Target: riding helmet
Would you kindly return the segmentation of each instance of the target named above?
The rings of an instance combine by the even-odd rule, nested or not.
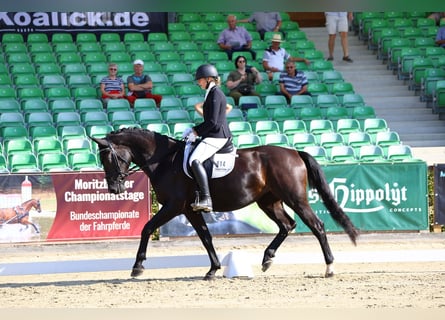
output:
[[[197,80],[201,78],[205,78],[209,77],[218,78],[218,72],[216,68],[211,64],[204,64],[200,66],[199,66],[196,72],[195,76],[195,80]]]

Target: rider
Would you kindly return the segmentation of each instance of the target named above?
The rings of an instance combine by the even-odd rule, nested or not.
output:
[[[204,211],[209,212],[213,210],[212,205],[212,201],[209,189],[207,173],[203,166],[203,162],[212,156],[219,150],[231,142],[231,134],[226,117],[226,98],[224,93],[219,87],[220,81],[217,70],[212,64],[204,64],[199,66],[196,72],[195,79],[200,87],[206,90],[203,106],[203,117],[204,121],[198,125],[188,129],[184,132],[183,137],[192,142],[196,140],[199,135],[202,139],[192,153],[189,159],[189,163],[193,174],[197,183],[199,191],[194,203],[191,205],[194,211]]]

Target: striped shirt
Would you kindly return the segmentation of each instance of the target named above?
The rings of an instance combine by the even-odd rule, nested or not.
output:
[[[116,79],[112,79],[109,77],[105,77],[101,80],[101,84],[104,84],[104,89],[106,92],[115,91],[121,91],[123,83],[123,82],[122,78],[118,77]]]
[[[286,72],[283,72],[280,74],[279,81],[280,84],[283,83],[285,87],[286,90],[292,95],[297,94],[304,86],[308,84],[308,81],[306,76],[304,72],[296,70],[296,74],[294,77],[290,75]]]

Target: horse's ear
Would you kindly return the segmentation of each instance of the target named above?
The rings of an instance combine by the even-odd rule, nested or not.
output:
[[[100,138],[90,137],[90,139],[94,141],[94,142],[98,144],[98,146],[107,147],[108,145],[108,144],[107,140],[106,140],[102,138]]]

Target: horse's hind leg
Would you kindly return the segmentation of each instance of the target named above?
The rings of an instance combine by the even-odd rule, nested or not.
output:
[[[294,229],[296,225],[295,221],[285,212],[282,202],[273,197],[264,197],[257,202],[260,208],[266,213],[268,217],[276,223],[279,228],[279,232],[266,249],[264,253],[262,264],[262,271],[264,272],[268,270],[272,264],[275,253],[279,247],[287,237],[290,231]]]
[[[220,269],[221,265],[214,248],[211,235],[205,222],[204,217],[200,214],[194,212],[190,214],[186,214],[187,218],[197,233],[206,250],[209,257],[211,263],[211,267],[209,271],[205,274],[204,280],[214,280],[216,271]]]
[[[324,257],[326,265],[326,270],[325,277],[329,277],[334,276],[333,265],[334,258],[329,245],[326,234],[323,221],[320,220],[314,212],[306,200],[298,204],[294,209],[301,219],[309,228],[318,240],[320,244]]]

